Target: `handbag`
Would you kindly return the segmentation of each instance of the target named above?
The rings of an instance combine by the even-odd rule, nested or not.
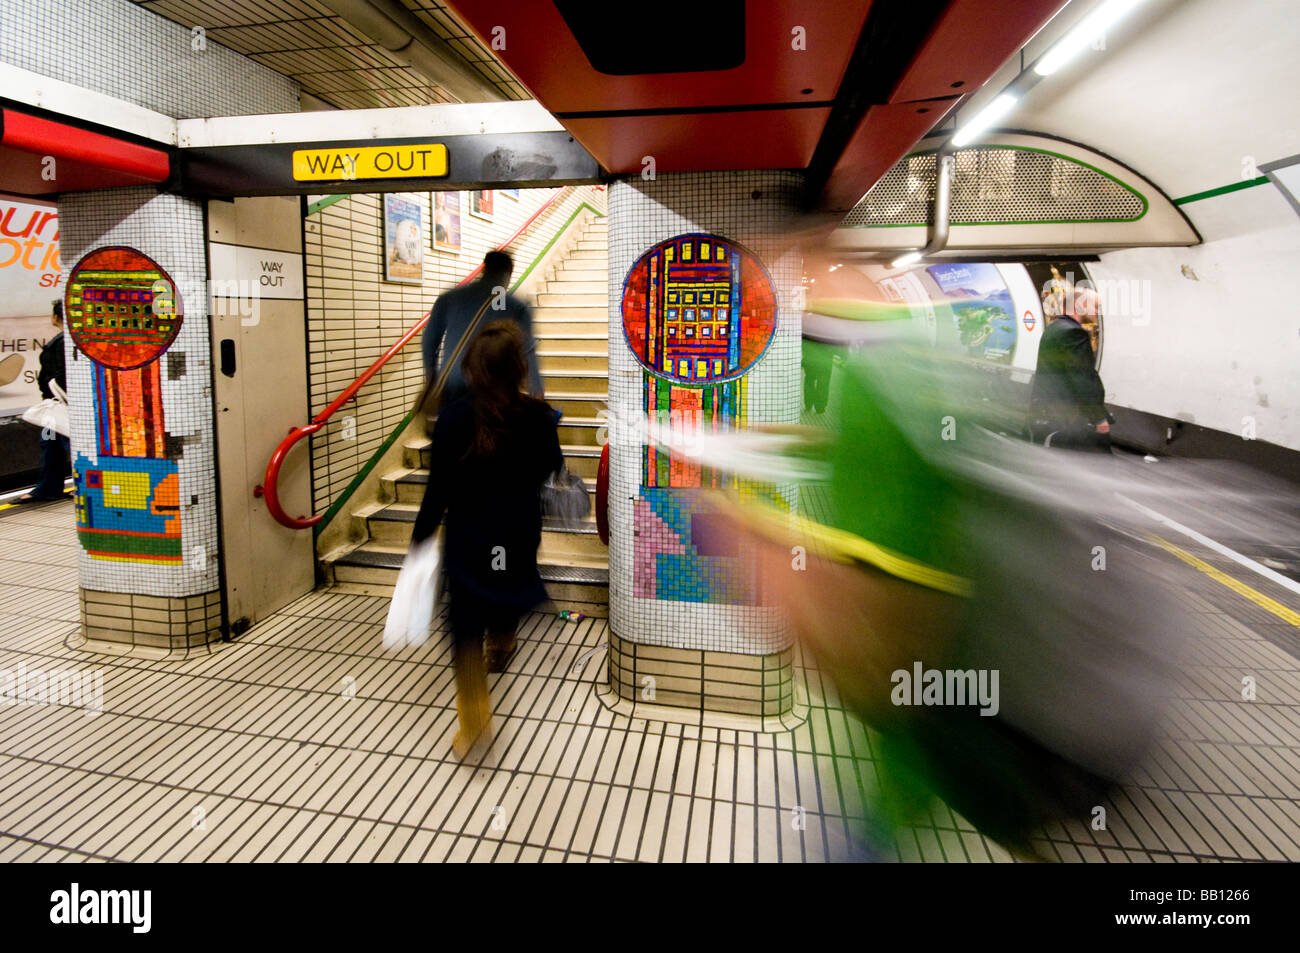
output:
[[[50,430],[65,438],[70,436],[70,425],[69,412],[65,393],[56,382],[51,381],[50,386],[56,396],[51,398],[47,398],[28,408],[21,416],[24,421],[42,428],[44,432]]]
[[[565,465],[558,471],[550,475],[543,485],[540,492],[543,516],[558,521],[564,525],[571,528],[583,522],[591,511],[590,496],[581,477],[573,475]]]
[[[441,595],[444,558],[442,532],[437,533],[411,546],[405,557],[396,582],[382,638],[382,646],[386,650],[420,646],[427,640]]]

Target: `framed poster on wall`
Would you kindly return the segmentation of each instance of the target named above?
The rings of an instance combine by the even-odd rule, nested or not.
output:
[[[383,223],[384,233],[384,275],[385,281],[418,284],[423,283],[423,202],[403,194],[385,194]]]
[[[1000,364],[1011,364],[1017,335],[1017,320],[1011,294],[1002,276],[995,266],[987,263],[951,264],[946,263],[927,267],[927,271],[947,298],[961,343],[969,356]]]
[[[493,203],[494,197],[493,190],[471,190],[469,194],[470,198],[470,214],[476,217],[490,221],[493,220]]]
[[[434,226],[433,233],[433,248],[459,254],[461,246],[461,191],[440,191],[433,193]]]

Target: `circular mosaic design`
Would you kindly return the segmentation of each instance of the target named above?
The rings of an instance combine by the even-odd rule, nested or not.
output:
[[[773,336],[776,322],[776,293],[768,273],[755,256],[743,247],[714,235],[688,233],[657,244],[639,258],[626,277],[622,298],[623,327],[627,344],[643,367],[668,379],[689,384],[705,384],[734,379],[748,371],[764,353]]]
[[[170,277],[149,257],[129,247],[115,246],[97,249],[84,256],[73,268],[68,278],[64,308],[66,328],[76,344],[89,358],[105,366],[120,369],[138,368],[158,358],[172,343],[182,323],[182,302]]]

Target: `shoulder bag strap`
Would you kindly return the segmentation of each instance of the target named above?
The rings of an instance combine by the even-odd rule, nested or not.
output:
[[[427,385],[413,409],[413,413],[425,412],[431,414],[435,412],[448,378],[452,369],[457,366],[465,350],[476,334],[479,326],[492,300],[490,293],[472,319],[467,329],[445,361],[437,379]]]

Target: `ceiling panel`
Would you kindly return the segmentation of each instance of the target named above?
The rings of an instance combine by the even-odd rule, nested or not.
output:
[[[806,167],[830,112],[829,107],[720,113],[708,112],[659,116],[622,116],[602,118],[569,118],[564,123],[569,132],[612,173],[642,173],[644,156],[655,157],[655,172],[728,170],[738,168],[737,155],[744,155],[745,169],[777,169]]]
[[[524,85],[535,92],[548,109],[559,116],[577,112],[829,101],[834,97],[871,5],[868,0],[809,3],[792,0],[748,0],[744,19],[745,59],[740,66],[722,70],[616,76],[596,71],[554,4],[537,0],[463,0],[456,5],[479,36],[491,36],[493,28],[504,28],[507,46],[501,57]],[[654,16],[654,7],[629,7],[629,12]],[[804,49],[796,49],[793,30],[802,28]],[[617,29],[635,29],[635,23],[622,20]],[[518,40],[545,36],[546,42]]]
[[[316,0],[135,0],[141,6],[189,29],[201,25],[210,40],[298,81],[303,91],[333,106],[346,109],[435,104],[454,100],[434,83],[410,68]],[[530,98],[525,89],[439,0],[401,0],[408,8],[465,60],[466,68],[511,101]]]

